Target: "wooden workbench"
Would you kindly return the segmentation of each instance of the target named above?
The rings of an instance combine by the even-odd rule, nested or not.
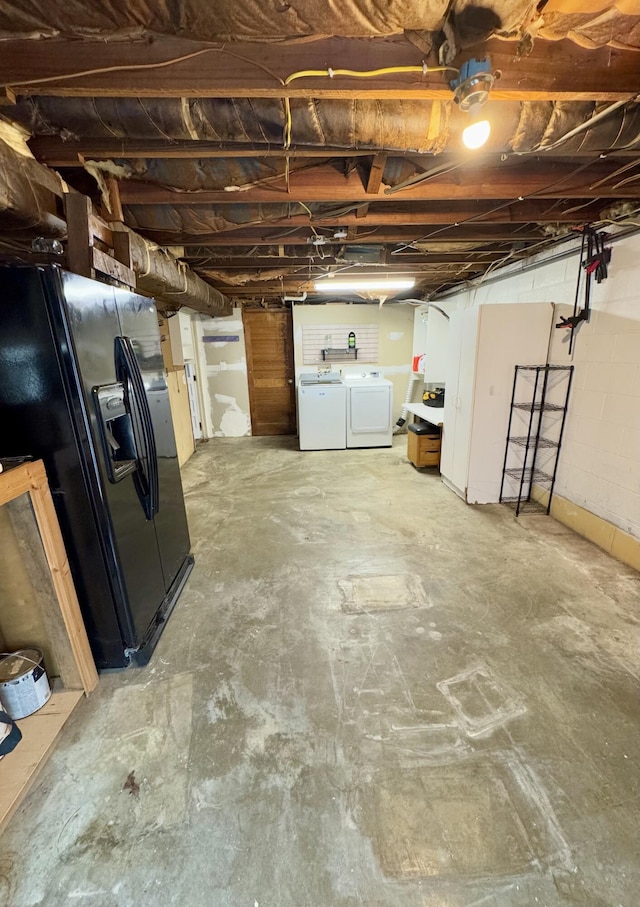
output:
[[[444,408],[429,406],[423,403],[415,403],[406,405],[407,411],[416,416],[438,427],[442,427],[443,423],[443,416]]]

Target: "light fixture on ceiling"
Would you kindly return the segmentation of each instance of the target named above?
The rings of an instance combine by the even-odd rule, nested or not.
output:
[[[329,280],[316,280],[314,284],[315,291],[330,293],[343,292],[347,293],[376,292],[380,291],[389,294],[411,289],[416,281],[412,279],[381,279]]]
[[[472,123],[463,130],[462,136],[462,140],[464,144],[468,149],[473,150],[480,148],[485,144],[489,137],[491,129],[488,119],[481,117],[479,104],[469,110],[472,117]]]
[[[450,83],[451,87],[454,92],[454,102],[459,105],[461,110],[469,113],[472,118],[472,123],[464,129],[462,136],[463,142],[466,147],[473,150],[482,147],[490,136],[490,124],[487,118],[481,118],[480,110],[488,99],[490,90],[495,80],[500,75],[491,73],[491,66],[490,59],[478,60],[474,58],[465,63],[461,66],[459,77]]]

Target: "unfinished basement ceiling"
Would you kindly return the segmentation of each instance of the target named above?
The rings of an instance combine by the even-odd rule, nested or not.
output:
[[[541,249],[585,225],[635,222],[640,204],[640,14],[631,0],[560,0],[527,4],[498,0],[490,3],[359,0],[341,3],[189,0],[186,4],[129,2],[124,10],[97,0],[54,4],[24,1],[0,5],[0,79],[4,88],[3,116],[27,130],[35,158],[59,170],[70,185],[91,194],[108,220],[119,217],[118,195],[125,223],[159,245],[176,251],[200,276],[238,304],[276,304],[286,295],[313,294],[314,280],[332,273],[361,277],[389,275],[415,278],[411,297],[428,298]],[[453,103],[452,71],[436,71],[442,64],[458,68],[471,58],[490,58],[492,73],[499,73],[483,111],[491,121],[491,138],[482,150],[464,151],[460,136],[470,118]],[[329,74],[341,68],[358,71],[416,66],[416,72],[387,72],[367,79]],[[296,77],[312,69],[321,75]]]

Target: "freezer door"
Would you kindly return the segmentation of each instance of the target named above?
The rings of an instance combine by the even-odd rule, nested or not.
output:
[[[140,490],[140,476],[146,474],[147,467],[140,410],[135,406],[134,395],[124,370],[118,364],[118,340],[121,332],[113,288],[72,274],[62,273],[63,297],[70,342],[74,355],[72,359],[82,391],[89,420],[93,451],[101,479],[100,490],[102,498],[96,505],[106,510],[114,567],[123,595],[115,595],[126,648],[138,648],[164,598],[165,588],[153,521],[147,518]],[[121,463],[125,466],[125,475],[114,474],[114,463],[109,458],[110,438],[105,446],[105,414],[109,412],[109,402],[128,424],[118,443],[126,447]],[[131,459],[140,460],[137,469],[129,469]]]
[[[162,357],[156,309],[152,300],[118,288],[114,291],[122,334],[129,340],[138,364],[149,407],[157,458],[158,497],[153,519],[164,578],[165,590],[169,590],[180,571],[190,550],[190,542],[167,386]]]

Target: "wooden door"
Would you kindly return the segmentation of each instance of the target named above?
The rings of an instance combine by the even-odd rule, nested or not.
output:
[[[267,311],[247,309],[243,310],[252,431],[252,435],[286,435],[295,433],[296,427],[292,325],[291,311],[287,309]]]

